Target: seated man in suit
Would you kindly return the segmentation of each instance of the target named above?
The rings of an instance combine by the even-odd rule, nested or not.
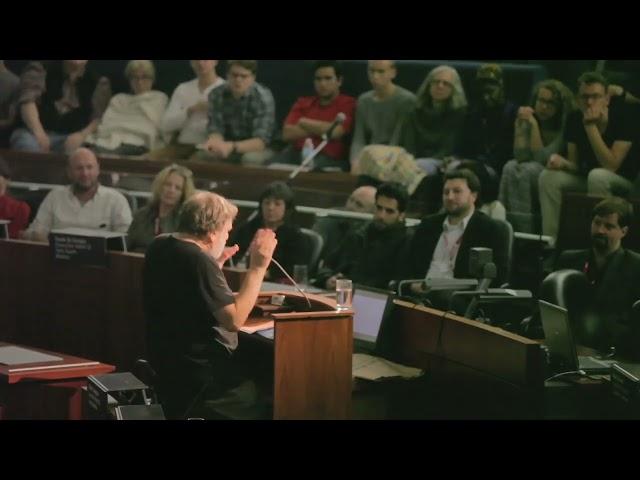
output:
[[[507,266],[508,260],[507,253],[500,243],[500,228],[496,221],[476,210],[475,204],[480,188],[480,180],[471,170],[461,169],[446,174],[444,179],[443,196],[444,213],[431,215],[424,218],[414,234],[404,265],[403,278],[472,278],[469,269],[469,257],[471,248],[484,247],[492,249],[494,262],[497,269],[497,276],[494,283],[498,285],[506,281]],[[424,284],[416,283],[411,286],[412,293],[419,294],[424,292]]]
[[[585,298],[585,310],[579,317],[583,320],[576,332],[580,343],[603,350],[613,346],[623,357],[634,359],[640,358],[640,322],[632,314],[632,305],[640,299],[640,255],[622,247],[621,240],[627,235],[633,215],[633,206],[627,201],[618,197],[610,197],[594,206],[591,227],[592,248],[586,250],[568,251],[561,253],[555,269],[574,269],[584,272],[588,280],[589,290]]]

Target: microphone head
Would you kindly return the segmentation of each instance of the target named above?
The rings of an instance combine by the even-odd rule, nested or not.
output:
[[[338,124],[343,124],[346,119],[346,114],[342,112],[339,112],[336,117],[335,122]]]

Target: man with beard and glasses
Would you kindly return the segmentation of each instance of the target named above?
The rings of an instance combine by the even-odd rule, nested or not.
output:
[[[594,207],[591,226],[591,248],[586,250],[570,251],[563,252],[558,259],[556,269],[574,269],[584,273],[588,281],[588,291],[584,297],[584,311],[577,317],[582,319],[576,333],[581,343],[604,351],[613,346],[622,356],[636,359],[640,357],[639,318],[633,318],[632,309],[633,303],[640,299],[640,255],[622,247],[621,241],[628,233],[633,216],[633,206],[627,201],[618,197],[610,197],[600,202]]]
[[[500,226],[497,222],[475,208],[475,203],[480,191],[480,181],[472,171],[467,169],[460,169],[447,173],[444,178],[443,197],[443,205],[445,212],[425,217],[417,229],[410,246],[403,276],[406,279],[423,278],[427,279],[464,278],[472,278],[469,269],[469,256],[472,248],[483,247],[492,249],[494,262],[497,269],[497,276],[494,282],[497,286],[506,281],[507,264],[508,260],[507,253],[501,246]],[[410,290],[415,294],[424,294],[424,283],[413,283]]]
[[[121,193],[114,189],[100,185],[98,179],[100,171],[96,155],[90,150],[86,148],[79,148],[68,159],[67,173],[71,181],[71,185],[55,187],[44,199],[33,222],[23,235],[23,239],[46,242],[50,231],[54,229],[71,228],[103,229],[109,231],[126,233],[132,220],[132,214],[127,200]]]
[[[408,245],[409,237],[404,220],[409,197],[405,188],[397,183],[384,183],[376,190],[374,219],[356,230],[350,232],[334,251],[329,253],[325,266],[317,275],[316,284],[322,288],[335,289],[336,279],[346,277],[352,279],[355,283],[383,289],[388,288],[389,282],[398,278],[398,270],[401,265],[401,258]]]

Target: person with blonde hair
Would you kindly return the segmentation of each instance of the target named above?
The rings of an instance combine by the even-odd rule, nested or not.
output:
[[[192,196],[195,192],[192,172],[188,169],[174,164],[165,168],[157,174],[152,185],[152,198],[150,203],[141,208],[135,213],[128,232],[128,246],[131,251],[144,251],[157,235],[174,232],[177,228],[179,212],[181,205]]]
[[[132,94],[123,93],[113,96],[96,132],[87,138],[86,144],[99,154],[142,155],[150,150],[164,145],[161,129],[162,117],[165,111],[168,101],[167,95],[160,91],[152,90],[155,79],[155,68],[151,60],[131,60],[125,68],[125,75],[129,81]]]
[[[257,398],[242,369],[244,364],[238,354],[238,331],[245,323],[256,302],[266,270],[270,263],[277,241],[273,230],[261,229],[257,231],[249,248],[247,273],[237,295],[232,294],[222,271],[223,264],[238,252],[238,246],[225,247],[238,209],[222,196],[208,192],[198,192],[185,202],[180,212],[176,233],[157,237],[147,249],[143,274],[143,302],[147,326],[147,347],[151,364],[158,374],[158,393],[166,416],[171,419],[184,419],[190,416],[212,418],[216,414],[210,402],[223,398],[231,400],[230,393],[238,393],[241,397],[233,397],[237,403],[237,414],[261,416],[256,409],[251,410]]]

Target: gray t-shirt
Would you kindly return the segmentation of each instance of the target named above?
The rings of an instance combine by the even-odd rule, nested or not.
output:
[[[216,342],[230,351],[235,350],[238,344],[238,333],[226,330],[215,316],[216,312],[226,306],[236,301],[219,266],[197,246],[170,236],[156,238],[146,250],[143,280],[143,296],[147,328],[147,341],[153,361],[161,362],[172,358],[199,358],[206,362]]]
[[[389,145],[396,128],[401,124],[403,119],[416,103],[416,96],[411,92],[397,85],[394,94],[390,97],[382,101],[375,99],[373,91],[366,92],[359,97],[356,112],[356,122],[350,157],[353,160],[365,146],[375,144]]]

